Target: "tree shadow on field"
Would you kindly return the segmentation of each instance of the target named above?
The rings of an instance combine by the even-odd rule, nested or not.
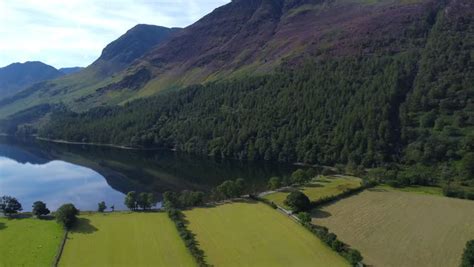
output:
[[[78,218],[76,225],[71,231],[71,233],[87,234],[91,234],[97,231],[98,231],[98,229],[90,223],[90,220],[86,218]]]
[[[0,230],[2,230],[6,228],[8,227],[4,224],[6,223],[0,222]]]
[[[326,211],[321,210],[317,209],[315,210],[311,213],[311,217],[314,219],[318,219],[327,218],[331,216],[332,216],[332,214]]]

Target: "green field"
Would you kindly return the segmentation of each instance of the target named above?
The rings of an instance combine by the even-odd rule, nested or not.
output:
[[[361,251],[365,263],[370,265],[391,267],[392,266],[417,267],[421,266],[458,267],[466,241],[474,239],[474,201],[462,200],[430,195],[375,188],[366,191],[346,199],[341,200],[314,213],[313,223],[326,226],[344,242],[349,244]]]
[[[97,214],[81,215],[78,226],[70,233],[60,261],[60,266],[160,266],[196,266],[193,259],[180,238],[174,225],[165,213],[114,213],[112,214]]]
[[[0,266],[51,266],[53,262],[63,235],[61,227],[53,220],[41,220],[30,218],[9,220],[5,218],[0,218]]]
[[[361,186],[361,179],[353,177],[347,176],[341,177],[325,177],[319,178],[311,183],[303,187],[297,188],[301,191],[307,195],[311,201],[318,200],[322,198],[337,195],[343,192],[348,189],[357,188]],[[277,192],[266,195],[263,197],[285,208],[290,208],[283,204],[290,191],[286,192]]]
[[[281,213],[263,204],[246,202],[247,203],[233,203],[210,208],[198,208],[184,212],[189,222],[188,228],[195,234],[200,246],[205,252],[209,264],[216,266],[270,266],[274,267],[279,266],[329,266],[333,267],[342,266],[348,266],[347,262],[304,228]]]

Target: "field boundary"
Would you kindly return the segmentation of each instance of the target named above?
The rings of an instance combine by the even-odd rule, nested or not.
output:
[[[53,262],[52,267],[57,267],[59,264],[60,259],[62,255],[66,242],[68,238],[68,235],[69,231],[67,230],[66,229],[62,239],[59,247]]]
[[[251,195],[253,196],[249,196],[250,199],[258,201],[268,206],[289,217],[296,223],[303,227],[309,232],[324,243],[332,250],[340,255],[344,258],[353,266],[365,266],[363,262],[363,258],[359,250],[353,248],[349,245],[339,240],[335,234],[330,232],[328,228],[322,226],[316,225],[310,222],[304,222],[297,216],[292,212],[266,199],[259,196],[255,196]],[[348,197],[361,192],[366,189],[365,185],[360,187],[355,189],[345,191],[343,194],[346,193],[343,198]],[[340,200],[339,198],[331,200],[334,201]],[[315,210],[315,207],[310,208]],[[337,195],[338,198],[341,195]]]

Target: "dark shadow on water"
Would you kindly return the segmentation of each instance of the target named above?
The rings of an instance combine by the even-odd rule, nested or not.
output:
[[[95,232],[99,230],[91,224],[89,219],[85,218],[78,218],[76,225],[71,231],[71,233],[90,234],[91,234]]]
[[[311,215],[312,215],[312,218],[317,219],[327,218],[331,216],[332,216],[332,214],[326,211],[321,210],[317,209],[313,211]]]

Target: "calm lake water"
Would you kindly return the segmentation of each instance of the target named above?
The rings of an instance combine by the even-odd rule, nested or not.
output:
[[[169,151],[141,151],[92,146],[59,144],[33,140],[20,140],[8,137],[0,137],[0,195],[10,195],[15,197],[22,203],[24,211],[30,211],[33,202],[40,200],[46,202],[49,208],[53,210],[65,203],[72,203],[82,210],[96,210],[98,202],[105,201],[108,206],[115,205],[115,209],[125,209],[123,204],[124,196],[128,191],[147,192],[154,192],[160,199],[162,193],[167,191],[196,190],[208,191],[225,180],[229,179],[244,178],[249,188],[258,190],[263,189],[269,177],[276,175],[287,175],[294,170],[295,166],[265,162],[250,162],[231,160],[218,160],[211,158],[197,157]]]

